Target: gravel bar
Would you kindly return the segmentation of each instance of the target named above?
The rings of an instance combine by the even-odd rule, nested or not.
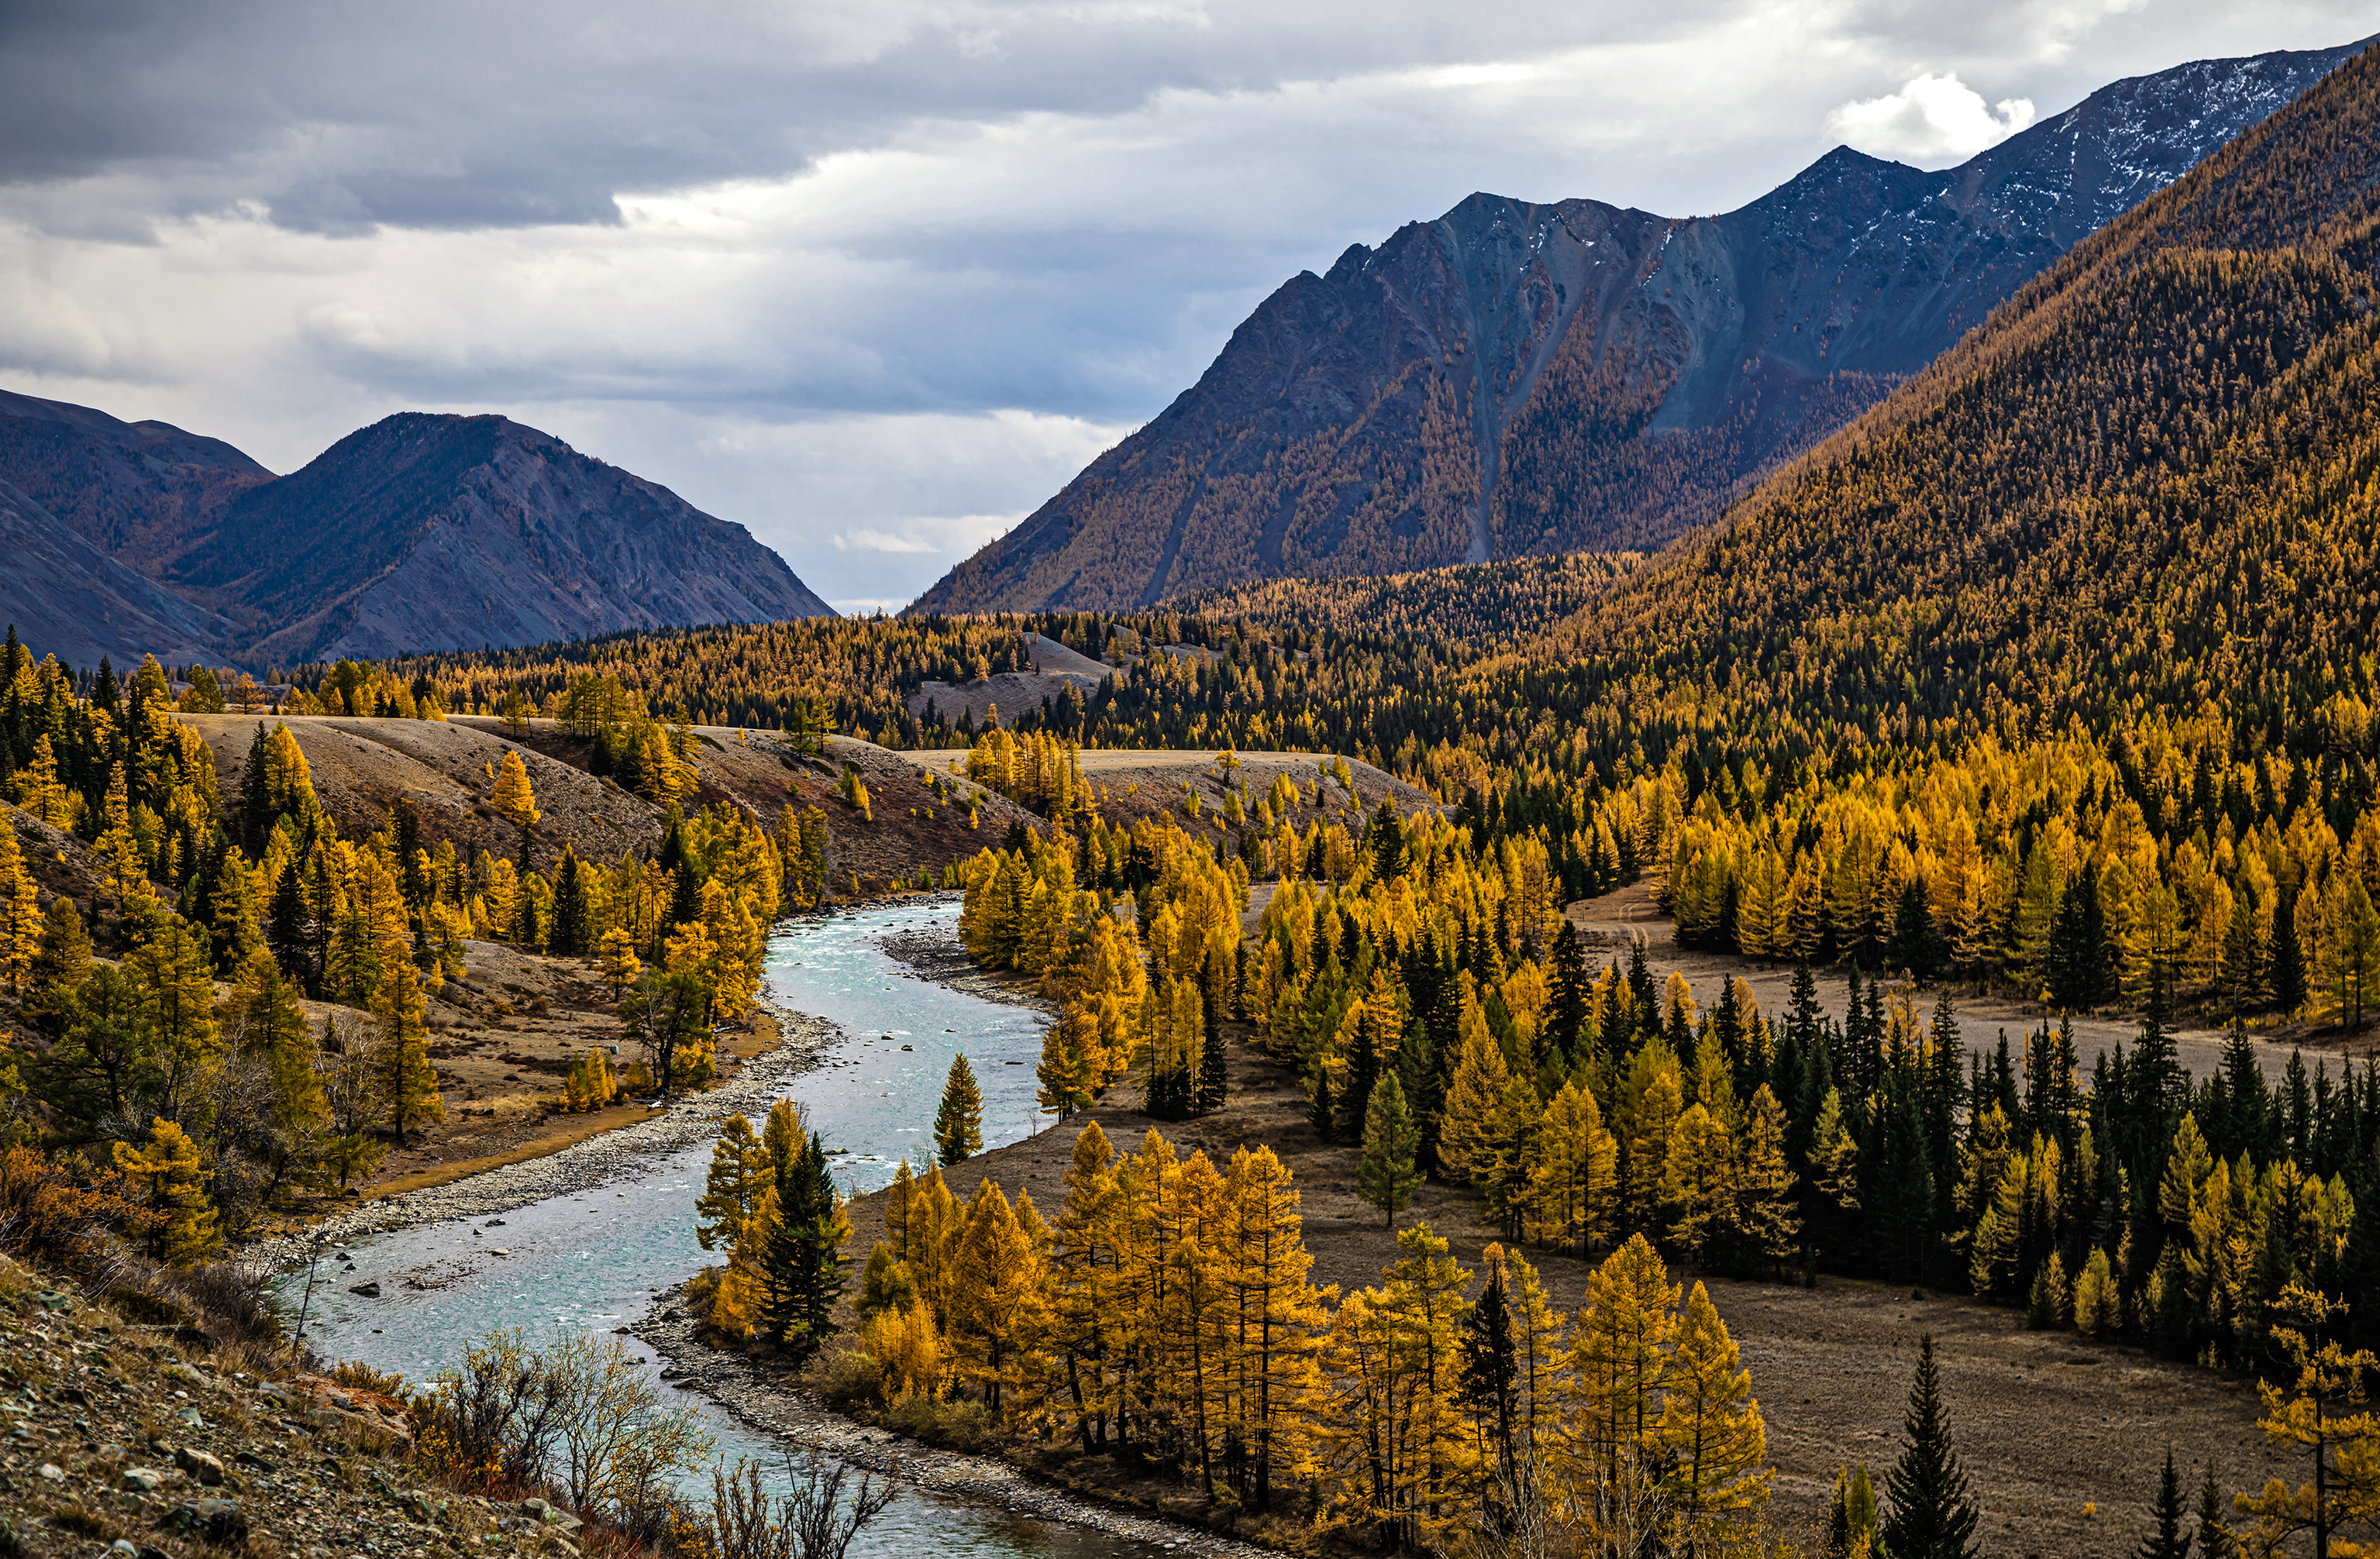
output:
[[[757,1118],[779,1096],[787,1079],[816,1067],[827,1049],[845,1036],[844,1029],[822,1019],[791,1011],[763,1000],[759,1005],[780,1023],[781,1043],[742,1065],[728,1081],[708,1091],[680,1098],[650,1118],[592,1137],[541,1156],[486,1170],[443,1185],[375,1201],[319,1224],[305,1237],[289,1236],[258,1246],[247,1259],[271,1271],[300,1263],[318,1246],[351,1243],[377,1234],[453,1219],[473,1219],[498,1215],[558,1195],[599,1187],[641,1171],[656,1159],[717,1135],[718,1123],[737,1113]]]
[[[1208,1554],[1226,1559],[1278,1559],[1278,1552],[1172,1520],[1087,1502],[1033,1481],[1002,1460],[928,1447],[882,1429],[860,1424],[769,1378],[745,1357],[701,1343],[684,1311],[682,1287],[665,1297],[662,1310],[626,1329],[671,1362],[674,1385],[700,1392],[750,1428],[800,1444],[815,1444],[821,1452],[857,1467],[912,1484],[983,1501],[1019,1514],[1096,1530],[1120,1539],[1170,1546],[1177,1553]]]

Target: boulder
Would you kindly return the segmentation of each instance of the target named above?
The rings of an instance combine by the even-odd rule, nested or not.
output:
[[[249,1522],[237,1501],[226,1498],[202,1498],[185,1502],[162,1519],[161,1524],[184,1536],[225,1545],[244,1544],[249,1534]]]
[[[221,1487],[226,1475],[221,1461],[210,1453],[184,1445],[176,1452],[176,1466],[206,1487]]]
[[[146,1468],[135,1467],[127,1468],[121,1477],[121,1486],[125,1491],[143,1493],[154,1492],[162,1486],[164,1480],[164,1475],[156,1470]]]

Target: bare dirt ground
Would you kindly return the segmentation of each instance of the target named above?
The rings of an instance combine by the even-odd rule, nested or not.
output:
[[[1650,885],[1640,883],[1597,899],[1572,903],[1566,911],[1586,943],[1591,964],[1616,961],[1625,969],[1632,941],[1642,940],[1655,982],[1664,985],[1672,970],[1684,975],[1706,1009],[1728,979],[1740,975],[1751,985],[1762,1010],[1773,1022],[1780,1021],[1789,1002],[1793,965],[1677,947],[1673,925],[1654,903]],[[2004,1032],[2020,1068],[2025,1032],[2058,1021],[2057,1013],[1999,995],[1977,997],[1973,986],[1950,987],[1961,1034],[1972,1051],[1989,1057]],[[2349,1042],[2335,1033],[2299,1034],[2289,1039],[2254,1035],[2260,1066],[2268,1081],[2279,1080],[2292,1048],[2303,1045],[2310,1066],[2325,1050],[2335,1070]],[[2076,1049],[2086,1076],[2099,1053],[2135,1044],[2140,1030],[2136,1016],[2096,1016],[2075,1019]],[[2177,1045],[2182,1064],[2202,1079],[2216,1067],[2225,1037],[2219,1030],[2190,1025],[2179,1031]],[[1848,1003],[1848,969],[1833,967],[1814,970],[1819,1003],[1828,1016],[1841,1021]],[[1912,992],[1921,1018],[1929,1022],[1940,985]],[[2352,1055],[2368,1055],[2379,1042],[2368,1034],[2353,1041]]]
[[[1778,1479],[1774,1507],[1783,1531],[1808,1541],[1840,1465],[1864,1460],[1879,1480],[1902,1445],[1901,1421],[1920,1335],[1934,1335],[1958,1444],[1985,1514],[1980,1541],[1986,1554],[2057,1556],[2129,1553],[2138,1540],[2168,1443],[2192,1480],[2209,1458],[2227,1490],[2256,1486],[2285,1467],[2263,1448],[2251,1383],[2059,1333],[2027,1333],[2017,1311],[1825,1276],[1818,1286],[1709,1279],[1713,1298],[1739,1344],[1766,1418]],[[1394,1251],[1381,1214],[1356,1195],[1354,1150],[1322,1141],[1306,1120],[1304,1094],[1293,1076],[1251,1046],[1248,1030],[1232,1029],[1232,1095],[1224,1110],[1189,1122],[1160,1123],[1128,1106],[1139,1090],[1128,1080],[1087,1116],[983,1155],[946,1174],[962,1197],[987,1176],[1054,1216],[1078,1130],[1094,1118],[1118,1148],[1136,1149],[1153,1126],[1185,1154],[1202,1150],[1220,1164],[1239,1145],[1269,1144],[1296,1176],[1316,1282],[1349,1289],[1377,1284]],[[1427,1185],[1397,1224],[1428,1223],[1475,1269],[1481,1247],[1496,1239],[1467,1190]],[[1557,1305],[1573,1313],[1583,1298],[1587,1264],[1550,1251],[1531,1251]],[[855,1263],[882,1236],[882,1192],[852,1204]],[[1098,1480],[1106,1475],[1076,1462],[1071,1475]]]

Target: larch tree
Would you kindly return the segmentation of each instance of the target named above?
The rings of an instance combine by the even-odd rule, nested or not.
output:
[[[172,1120],[154,1119],[148,1145],[140,1148],[120,1142],[111,1144],[115,1164],[121,1172],[147,1185],[150,1219],[146,1241],[151,1257],[171,1266],[191,1266],[213,1252],[221,1244],[217,1216],[207,1193],[208,1176],[199,1144]]]
[[[407,958],[384,973],[373,1009],[382,1027],[376,1048],[389,1121],[397,1142],[402,1145],[414,1127],[444,1121],[445,1112],[434,1066],[429,1057],[423,1023],[425,1002],[419,975]]]
[[[1703,1556],[1733,1553],[1756,1537],[1774,1476],[1766,1466],[1765,1425],[1738,1351],[1701,1282],[1690,1292],[1678,1324],[1658,1432],[1672,1489],[1672,1502],[1683,1531],[1685,1555]]]
[[[1569,1355],[1572,1406],[1565,1451],[1574,1482],[1590,1487],[1618,1484],[1630,1462],[1642,1462],[1654,1449],[1660,1398],[1669,1383],[1679,1288],[1669,1282],[1666,1267],[1646,1239],[1636,1234],[1591,1273]]]
[[[1276,1472],[1292,1473],[1305,1458],[1305,1422],[1324,1398],[1318,1355],[1328,1319],[1326,1299],[1309,1281],[1313,1260],[1302,1239],[1299,1200],[1289,1171],[1268,1146],[1235,1149],[1225,1178],[1223,1215],[1215,1239],[1225,1290],[1233,1373],[1231,1433],[1247,1449],[1250,1472],[1243,1498],[1248,1508],[1261,1512],[1273,1507]]]
[[[520,870],[526,871],[530,864],[534,825],[540,819],[528,771],[517,748],[508,747],[499,767],[489,799],[490,806],[517,829],[519,837],[517,860]]]
[[[0,816],[0,973],[11,997],[22,997],[41,937],[42,925],[37,886],[25,867],[13,826]]]

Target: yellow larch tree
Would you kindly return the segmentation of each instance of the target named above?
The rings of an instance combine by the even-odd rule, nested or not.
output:
[[[1682,1553],[1696,1556],[1740,1553],[1755,1541],[1774,1474],[1766,1467],[1765,1425],[1737,1348],[1700,1281],[1689,1295],[1676,1328],[1657,1437],[1665,1456],[1670,1497],[1683,1536]]]

